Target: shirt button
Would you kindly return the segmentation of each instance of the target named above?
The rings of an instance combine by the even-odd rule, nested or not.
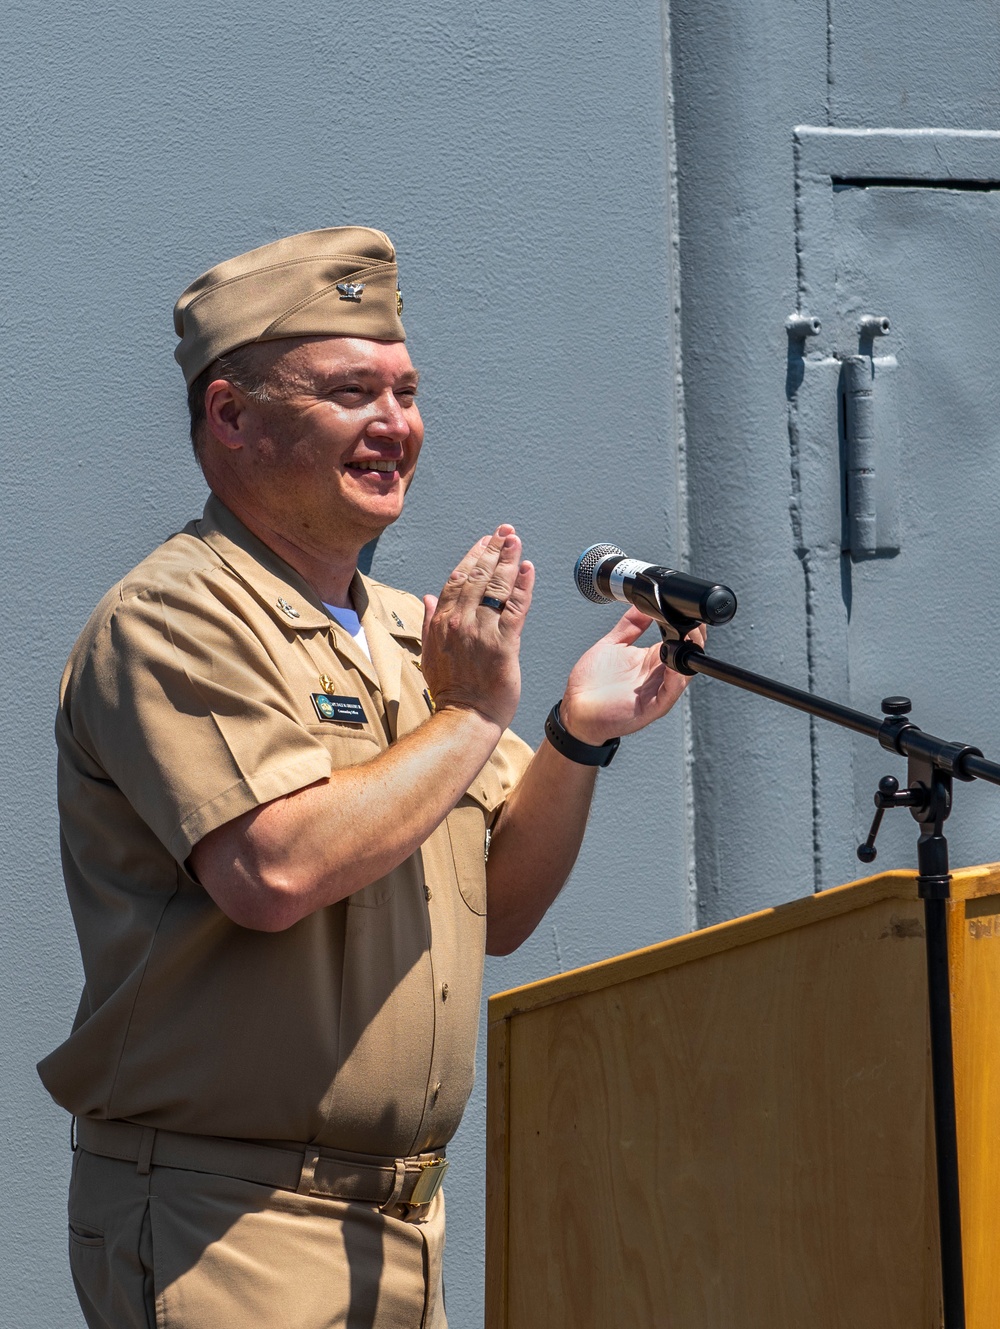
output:
[[[441,987],[441,995],[442,1001],[446,1001],[448,997],[449,991],[449,986],[447,982],[444,982]]]
[[[432,891],[429,885],[425,885],[424,888],[425,899],[429,902],[432,898]]]

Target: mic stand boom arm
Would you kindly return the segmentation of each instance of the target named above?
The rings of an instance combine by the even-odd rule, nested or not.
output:
[[[884,807],[908,806],[919,825],[917,888],[924,902],[941,1258],[943,1329],[965,1329],[965,1316],[957,1137],[947,938],[947,902],[950,891],[948,848],[942,827],[951,810],[953,778],[968,782],[978,778],[1000,786],[1000,763],[987,760],[979,749],[926,734],[906,717],[911,705],[906,698],[888,698],[881,704],[885,715],[880,719],[709,656],[696,644],[680,638],[697,623],[680,619],[661,625],[661,658],[666,666],[684,675],[704,674],[877,740],[886,749],[908,758],[908,789],[897,794],[898,783],[890,777],[882,782],[876,800],[878,810],[868,842],[857,851],[864,862],[875,858],[873,841]]]

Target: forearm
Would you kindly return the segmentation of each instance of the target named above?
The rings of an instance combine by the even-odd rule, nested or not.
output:
[[[502,732],[499,725],[473,710],[446,708],[369,762],[333,773],[328,779],[256,808],[206,836],[193,850],[190,861],[199,880],[223,911],[241,926],[278,931],[322,907],[334,903],[392,871],[421,845],[459,800],[489,758]]]
[[[572,762],[560,754],[549,742],[544,740],[504,807],[492,837],[487,868],[488,907],[487,924],[487,951],[492,954],[509,954],[531,935],[570,874],[582,842],[593,793],[597,768]]]

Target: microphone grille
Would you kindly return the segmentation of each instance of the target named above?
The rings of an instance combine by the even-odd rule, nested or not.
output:
[[[574,569],[574,579],[579,590],[584,597],[595,603],[604,604],[613,602],[611,597],[604,595],[597,587],[595,577],[598,566],[606,559],[614,557],[625,558],[624,551],[610,544],[596,544],[585,549],[578,559]]]

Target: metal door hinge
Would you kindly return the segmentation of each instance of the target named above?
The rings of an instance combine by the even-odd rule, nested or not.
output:
[[[887,335],[890,327],[888,317],[868,315],[859,322],[859,353],[842,357],[844,509],[844,550],[855,560],[896,553],[899,549],[898,502],[899,435],[893,384],[897,362],[894,355],[875,356],[873,339]]]

